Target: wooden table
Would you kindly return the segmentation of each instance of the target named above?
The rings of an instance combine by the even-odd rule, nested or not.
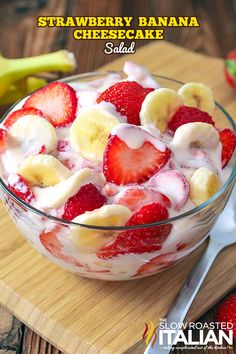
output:
[[[117,55],[107,55],[103,54],[104,41],[74,41],[71,31],[57,28],[41,31],[36,27],[37,16],[44,15],[61,16],[65,15],[114,16],[136,16],[168,15],[183,16],[196,15],[200,22],[200,28],[187,30],[170,28],[165,31],[165,38],[170,41],[196,51],[210,55],[219,56],[225,56],[227,52],[235,46],[236,28],[236,2],[232,0],[224,1],[219,0],[203,2],[183,0],[181,2],[171,1],[116,0],[111,1],[103,0],[83,0],[79,1],[73,0],[42,0],[24,1],[8,0],[7,2],[0,0],[0,21],[1,25],[0,36],[0,49],[6,57],[20,57],[40,54],[63,48],[73,51],[76,55],[79,63],[75,73],[91,71],[113,60]],[[11,354],[22,353],[28,354],[45,353],[59,353],[59,351],[47,343],[0,307],[0,354],[7,353]],[[200,321],[210,321],[214,318],[215,307],[200,319]],[[143,41],[137,41],[137,47],[147,43]],[[233,354],[236,350],[236,345],[234,351],[224,351]],[[216,353],[223,354],[223,350]],[[186,350],[182,353],[191,352]]]

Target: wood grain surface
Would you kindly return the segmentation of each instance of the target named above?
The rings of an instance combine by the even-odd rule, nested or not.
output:
[[[0,0],[0,49],[6,57],[19,57],[40,54],[63,48],[69,49],[76,53],[79,64],[75,72],[91,71],[117,58],[119,55],[108,56],[103,53],[104,41],[74,41],[69,30],[61,29],[40,30],[36,28],[36,20],[39,15],[81,15],[124,16],[138,16],[193,15],[197,16],[200,22],[200,28],[194,30],[170,29],[166,30],[166,39],[170,41],[195,51],[211,55],[224,57],[235,45],[236,29],[236,0],[213,0],[205,1],[183,0],[179,1],[167,0],[117,0],[113,1],[101,0],[48,0]],[[0,309],[0,353],[30,353],[34,354],[55,353],[60,353],[36,334],[11,316],[6,310]],[[214,313],[214,308],[200,320],[212,320]],[[137,48],[148,42],[138,41]],[[0,107],[0,112],[4,112],[7,107]],[[227,87],[226,96],[232,95]],[[218,71],[215,75],[222,75]],[[183,353],[189,353],[186,349]],[[0,214],[1,220],[4,215]],[[221,354],[221,350],[216,353]]]
[[[1,221],[0,280],[0,302],[11,310],[21,320],[66,353],[141,353],[145,346],[141,338],[144,321],[150,318],[157,322],[159,318],[163,317],[188,273],[199,257],[200,249],[173,268],[154,277],[130,282],[119,282],[111,283],[79,278],[51,264],[23,241],[8,218],[4,216]],[[211,58],[196,54],[173,45],[163,43],[152,43],[139,49],[137,53],[130,58],[139,64],[145,64],[152,72],[170,76],[183,81],[197,80],[207,83],[213,88],[216,97],[233,115],[236,111],[236,103],[233,93],[224,83],[224,78],[221,74],[223,67],[221,59]],[[215,263],[188,315],[188,319],[196,319],[215,303],[235,285],[236,279],[236,266],[235,251],[236,247],[232,247],[221,254]],[[109,69],[120,69],[123,63],[128,58],[121,58],[105,67]],[[173,58],[175,58],[177,65],[173,66]]]

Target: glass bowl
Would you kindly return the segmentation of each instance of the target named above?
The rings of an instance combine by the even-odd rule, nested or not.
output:
[[[155,274],[173,265],[198,247],[207,237],[211,228],[222,211],[229,197],[235,182],[236,173],[235,154],[228,167],[232,170],[226,182],[216,194],[203,204],[191,210],[164,221],[142,226],[142,231],[150,227],[155,227],[157,233],[163,225],[171,224],[173,229],[158,251],[149,253],[120,255],[106,260],[98,258],[95,253],[83,254],[76,249],[71,240],[71,228],[88,228],[94,230],[94,238],[98,232],[102,232],[108,237],[117,235],[122,231],[132,229],[140,229],[140,226],[118,227],[98,227],[73,223],[48,215],[24,202],[12,193],[2,179],[0,179],[0,189],[1,197],[11,218],[27,241],[43,255],[53,262],[80,276],[108,280],[128,280],[140,278]],[[236,131],[236,126],[232,119],[222,106],[217,103],[214,118],[220,128],[228,127]],[[108,73],[95,72],[65,78],[61,81],[74,85],[85,82],[104,78]],[[166,77],[153,75],[161,86],[178,89],[182,83]],[[1,122],[14,109],[18,108],[22,104],[22,100],[16,104],[2,117]]]

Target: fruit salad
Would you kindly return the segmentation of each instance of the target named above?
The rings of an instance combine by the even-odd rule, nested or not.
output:
[[[230,128],[219,129],[214,119],[215,103],[211,89],[204,84],[191,82],[183,85],[177,90],[159,85],[147,70],[131,62],[126,62],[124,68],[125,78],[116,72],[95,80],[74,83],[54,82],[36,91],[16,105],[0,125],[0,169],[2,180],[13,194],[31,207],[23,210],[9,199],[5,201],[16,224],[31,244],[43,254],[70,270],[82,275],[99,277],[103,279],[125,279],[148,275],[170,266],[197,246],[207,234],[214,220],[203,223],[190,231],[188,221],[180,219],[174,222],[170,220],[195,208],[210,199],[228,179],[231,172],[230,162],[236,146],[236,136]],[[200,216],[194,215],[194,222],[198,222]]]

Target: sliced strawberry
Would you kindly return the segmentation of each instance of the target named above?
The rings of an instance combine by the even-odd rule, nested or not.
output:
[[[55,127],[65,126],[72,122],[75,118],[77,106],[77,102],[76,93],[74,89],[66,83],[58,82],[53,82],[33,93],[27,100],[24,105],[24,108],[29,107],[34,107],[41,110],[43,112],[43,116],[49,120]]]
[[[142,104],[143,101],[147,94],[154,90],[153,88],[145,88],[141,86],[141,85],[134,81],[123,81],[115,84],[111,86],[99,95],[97,99],[97,103],[104,101],[112,103],[116,108],[116,110],[127,117],[127,122],[136,125],[140,125],[140,118],[139,116]]]
[[[185,106],[181,106],[171,119],[168,125],[168,129],[173,132],[175,132],[181,125],[193,122],[202,122],[206,123],[211,124],[215,127],[215,123],[210,115],[206,112],[204,112],[197,108]]]
[[[5,151],[6,145],[6,139],[7,131],[1,128],[0,129],[0,153],[3,153]]]
[[[42,118],[43,114],[42,111],[33,107],[28,106],[27,108],[23,108],[15,111],[10,114],[6,119],[4,122],[4,126],[9,129],[18,119],[24,116],[29,115],[34,115],[41,116]]]
[[[174,209],[179,210],[185,205],[188,199],[189,193],[189,186],[188,182],[182,172],[175,170],[164,170],[166,171],[161,171],[155,176],[153,178],[150,183],[153,188],[154,186],[158,190],[166,195],[170,198],[172,205]]]
[[[61,258],[61,250],[63,246],[57,237],[57,233],[60,231],[60,227],[58,226],[57,226],[51,231],[43,231],[40,235],[40,240],[43,245],[48,252],[53,254],[56,257]]]
[[[165,225],[149,227],[143,227],[136,229],[129,230],[121,232],[113,242],[106,246],[102,248],[98,251],[98,258],[111,258],[122,254],[126,254],[135,253],[139,254],[147,252],[152,252],[161,249],[163,243],[166,239],[171,231],[172,225],[170,224],[165,224]],[[133,214],[126,224],[126,226],[137,225],[141,225],[153,223],[163,220],[168,219],[168,212],[167,208],[158,203],[153,203],[143,207],[137,212]]]
[[[233,154],[236,146],[236,137],[233,131],[227,128],[226,128],[219,132],[220,141],[222,145],[222,168],[223,168],[227,165]]]
[[[224,329],[228,334],[229,330],[228,328],[227,330],[225,325],[227,323],[229,327],[230,324],[230,330],[231,328],[233,332],[233,336],[236,340],[236,294],[234,294],[225,299],[219,306],[216,313],[215,317],[215,321],[223,324],[222,329]]]
[[[107,181],[112,182],[118,185],[123,185],[131,183],[141,183],[148,180],[151,176],[160,170],[168,161],[170,156],[170,150],[166,149],[163,153],[148,141],[145,141],[141,147],[137,149],[130,148],[125,142],[115,135],[111,135],[109,139],[104,153],[103,164],[103,171]]]
[[[60,230],[60,226],[56,226],[52,231],[43,231],[40,235],[39,237],[41,242],[45,249],[55,257],[65,262],[78,266],[78,267],[82,267],[82,264],[73,257],[71,256],[65,255],[63,252],[63,245],[59,240],[57,235]]]
[[[171,203],[169,199],[163,194],[150,188],[140,187],[128,187],[128,188],[120,192],[115,199],[113,203],[123,205],[125,206],[133,212],[135,212],[139,210],[144,206],[153,203],[159,203],[167,208],[171,208]]]
[[[17,174],[13,174],[15,175],[10,175],[8,178],[8,188],[18,197],[28,203],[30,203],[35,197],[27,182],[19,175]]]
[[[151,273],[155,273],[160,270],[167,268],[174,264],[176,262],[175,258],[174,253],[169,253],[165,254],[159,255],[153,258],[148,262],[143,265],[139,268],[137,273],[136,276],[145,275],[150,275]]]
[[[95,209],[97,209],[101,207],[105,204],[106,200],[106,197],[101,194],[100,192],[93,184],[89,183],[81,187],[78,193],[70,198],[69,199],[66,203],[64,207],[64,213],[62,217],[63,219],[67,220],[71,220],[87,211],[91,211]]]

